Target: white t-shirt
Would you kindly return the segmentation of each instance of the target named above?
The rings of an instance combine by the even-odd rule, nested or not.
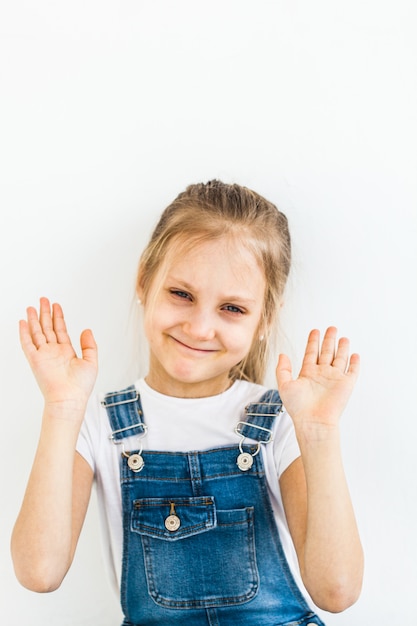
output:
[[[141,441],[144,450],[183,452],[201,450],[239,444],[240,436],[235,433],[236,424],[244,415],[245,406],[249,403],[256,402],[265,391],[265,387],[244,381],[237,381],[227,390],[221,394],[205,398],[191,399],[175,398],[158,393],[148,386],[143,378],[134,383],[140,395],[147,431],[146,435]],[[101,404],[102,397],[91,398],[77,444],[77,450],[87,461],[94,471],[102,531],[105,560],[111,582],[118,594],[120,587],[123,541],[121,495],[119,476],[120,445],[115,445],[109,438],[111,430],[106,411]],[[261,446],[271,501],[282,544],[290,566],[298,583],[302,587],[296,564],[295,551],[287,528],[278,481],[282,473],[300,454],[292,422],[285,410],[275,421],[273,428],[273,440],[268,444]],[[122,440],[126,451],[138,449],[138,437],[133,437]]]

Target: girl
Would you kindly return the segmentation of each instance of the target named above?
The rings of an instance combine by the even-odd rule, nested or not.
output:
[[[148,374],[130,387],[89,401],[97,373],[97,349],[91,330],[81,333],[81,357],[77,357],[68,336],[61,307],[42,297],[39,312],[29,306],[26,320],[20,322],[21,344],[46,401],[40,439],[23,504],[12,536],[12,553],[17,577],[24,586],[36,591],[52,591],[60,585],[72,561],[95,479],[99,500],[110,575],[120,591],[125,626],[178,624],[227,626],[242,623],[254,626],[323,624],[311,606],[338,613],[356,601],[362,583],[363,556],[341,459],[338,421],[358,376],[359,355],[349,355],[348,339],[336,340],[336,328],[327,329],[320,347],[319,331],[310,332],[300,375],[293,380],[289,358],[280,354],[276,371],[278,392],[262,386],[275,324],[290,266],[290,239],[286,218],[275,206],[248,188],[213,181],[189,186],[163,213],[139,262],[136,288],[150,350]]]

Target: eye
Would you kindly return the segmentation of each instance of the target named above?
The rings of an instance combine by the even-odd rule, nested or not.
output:
[[[244,314],[244,310],[234,305],[225,305],[222,309],[235,314]]]
[[[175,296],[181,299],[191,299],[191,298],[190,294],[184,291],[180,290],[171,289],[170,291],[171,295]]]

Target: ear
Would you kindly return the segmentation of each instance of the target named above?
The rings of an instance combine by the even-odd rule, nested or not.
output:
[[[141,287],[137,286],[136,292],[138,303],[141,304],[143,303],[143,291]]]
[[[143,276],[142,269],[143,268],[139,267],[137,275],[136,284],[136,294],[138,298],[139,302],[143,302],[144,295],[143,286]]]

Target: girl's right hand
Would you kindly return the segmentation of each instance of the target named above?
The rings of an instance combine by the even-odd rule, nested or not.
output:
[[[55,303],[51,306],[48,298],[41,298],[39,315],[34,307],[27,307],[27,320],[20,320],[19,327],[21,344],[25,355],[31,367],[45,400],[46,404],[57,409],[67,407],[77,410],[84,407],[93,389],[97,374],[98,361],[97,354],[97,347],[91,330],[85,330],[81,333],[80,342],[82,356],[78,358],[68,335],[61,305]]]

